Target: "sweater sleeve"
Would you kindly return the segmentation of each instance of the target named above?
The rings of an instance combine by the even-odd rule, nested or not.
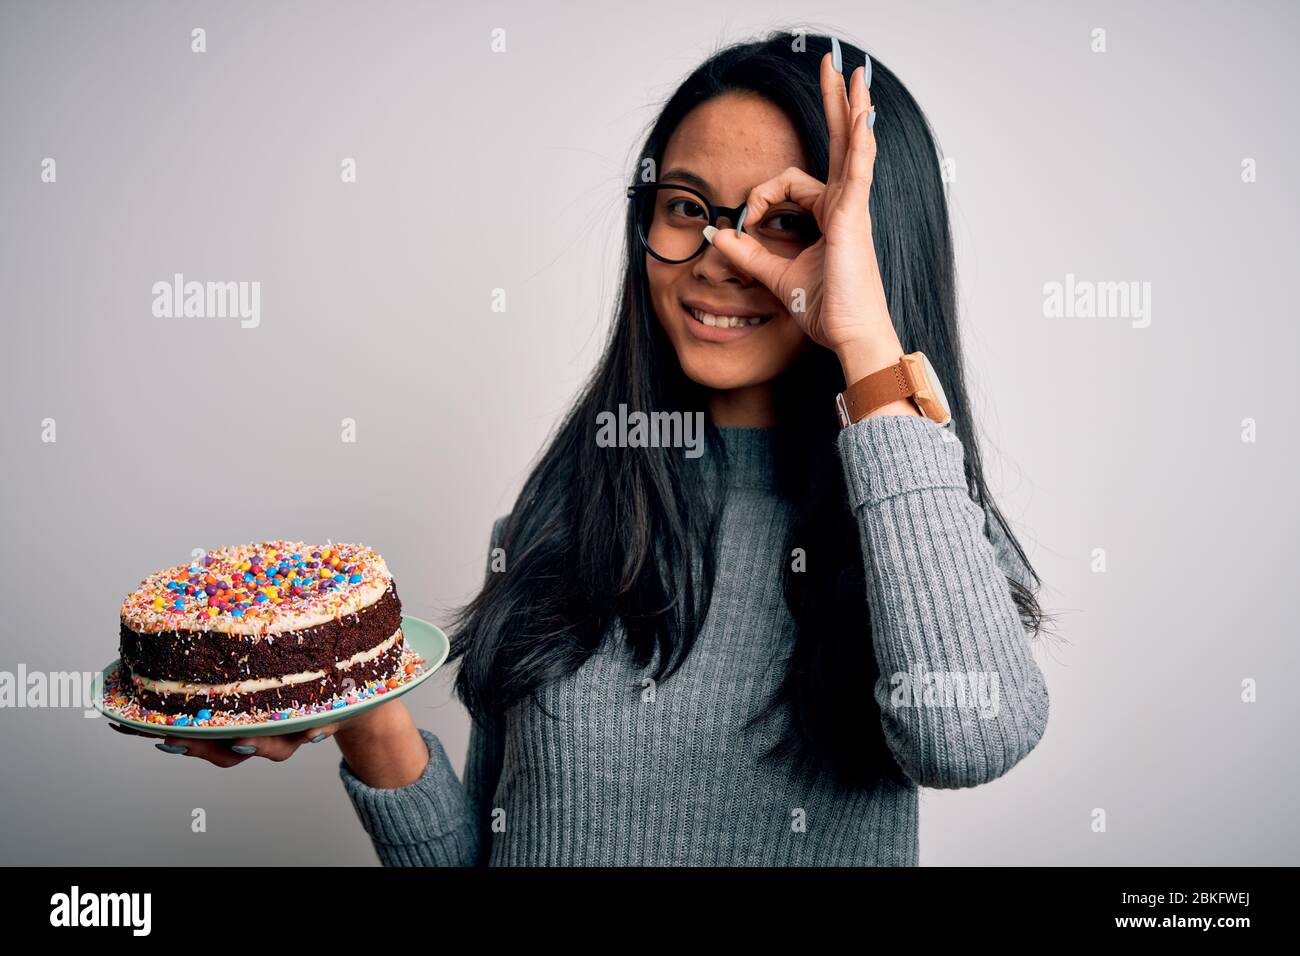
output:
[[[438,737],[423,729],[418,730],[429,751],[429,762],[418,780],[404,787],[388,789],[371,787],[354,774],[344,759],[339,762],[339,773],[350,800],[383,866],[465,866],[486,865],[490,855],[492,810],[491,805],[501,767],[502,738],[495,728],[482,727],[476,720],[471,727],[463,786],[457,777]],[[491,545],[497,548],[505,518],[494,522]]]
[[[919,786],[942,788],[970,787],[998,778],[1030,752],[1045,732],[1050,707],[1044,678],[1034,659],[1007,581],[1008,573],[1020,579],[1009,549],[984,536],[985,512],[970,496],[964,472],[964,447],[955,433],[922,417],[885,415],[865,419],[839,432],[838,448],[863,547],[874,647],[881,675],[874,688],[885,738],[901,769]]]

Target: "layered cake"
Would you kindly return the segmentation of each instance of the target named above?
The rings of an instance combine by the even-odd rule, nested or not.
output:
[[[219,548],[192,562],[150,574],[125,600],[121,609],[120,654],[123,682],[140,707],[166,714],[198,714],[203,711],[248,712],[309,707],[398,673],[402,658],[401,606],[392,576],[380,554],[365,546],[348,544],[310,545],[282,540]]]

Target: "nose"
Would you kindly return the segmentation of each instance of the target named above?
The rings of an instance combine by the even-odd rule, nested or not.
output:
[[[692,264],[692,270],[695,277],[710,284],[719,284],[725,282],[731,282],[745,289],[754,283],[753,277],[739,267],[735,265],[713,245],[709,245]]]

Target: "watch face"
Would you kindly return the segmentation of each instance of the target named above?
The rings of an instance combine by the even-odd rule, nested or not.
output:
[[[951,419],[951,414],[946,396],[936,372],[927,356],[919,352],[921,358],[928,386],[926,390],[927,394],[918,393],[917,398],[918,404],[922,406],[922,410],[928,417],[942,425],[948,423]],[[926,404],[932,406],[927,408]]]

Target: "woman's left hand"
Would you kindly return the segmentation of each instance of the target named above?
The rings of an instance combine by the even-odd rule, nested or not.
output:
[[[822,58],[820,78],[829,135],[829,172],[826,184],[794,166],[754,188],[746,199],[745,222],[758,223],[771,206],[791,200],[812,213],[823,236],[792,260],[774,254],[749,235],[730,229],[713,231],[710,240],[722,254],[777,295],[807,336],[838,355],[848,383],[896,362],[904,352],[890,318],[874,246],[869,206],[876,151],[872,104],[863,66],[851,72],[847,93],[843,76],[835,69],[829,52]]]

